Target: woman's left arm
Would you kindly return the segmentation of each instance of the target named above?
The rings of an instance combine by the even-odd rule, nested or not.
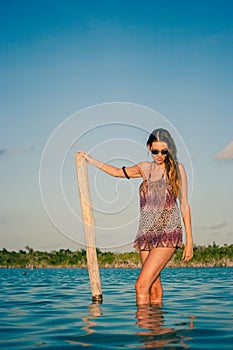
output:
[[[183,252],[182,259],[185,261],[189,261],[193,256],[193,246],[192,229],[191,218],[190,207],[188,201],[188,193],[187,178],[186,173],[184,167],[180,162],[179,165],[179,170],[180,176],[179,187],[179,195],[180,207],[183,220],[185,229],[186,237],[186,244]]]

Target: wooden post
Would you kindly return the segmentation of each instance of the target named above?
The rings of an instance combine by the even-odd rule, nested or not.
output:
[[[102,292],[97,258],[96,249],[96,235],[95,231],[91,200],[89,185],[88,180],[88,174],[86,162],[85,158],[80,156],[76,156],[76,168],[78,180],[78,184],[80,196],[80,201],[82,210],[82,214],[84,226],[84,230],[86,245],[86,252],[88,268],[89,275],[92,294],[92,302],[102,302]]]

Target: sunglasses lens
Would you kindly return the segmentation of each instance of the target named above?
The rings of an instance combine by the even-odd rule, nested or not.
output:
[[[160,151],[156,149],[155,150],[151,150],[152,154],[157,155],[160,153],[163,155],[167,155],[168,154],[168,150],[164,150]]]

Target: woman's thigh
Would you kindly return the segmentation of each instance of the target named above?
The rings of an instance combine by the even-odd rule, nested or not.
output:
[[[140,256],[142,264],[144,264],[146,260],[149,255],[150,251],[148,250],[141,250],[140,252]]]
[[[141,256],[144,260],[138,279],[139,280],[145,284],[149,288],[155,280],[160,274],[160,273],[175,252],[176,248],[154,248],[147,253],[149,254],[144,253]]]

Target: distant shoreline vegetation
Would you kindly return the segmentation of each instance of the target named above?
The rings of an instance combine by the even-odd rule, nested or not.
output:
[[[4,248],[0,251],[0,268],[53,268],[57,267],[62,268],[87,268],[86,253],[84,249],[73,251],[66,249],[61,249],[58,251],[45,252],[47,251],[38,251],[26,245],[25,250],[20,250],[17,252],[8,250]],[[219,246],[214,243],[212,245],[206,246],[194,246],[194,256],[192,260],[188,262],[183,262],[181,258],[183,249],[178,249],[166,267],[233,267],[233,245],[224,244],[223,246]],[[119,253],[111,252],[103,252],[97,248],[98,263],[100,268],[138,268],[141,266],[139,252],[134,252]]]

